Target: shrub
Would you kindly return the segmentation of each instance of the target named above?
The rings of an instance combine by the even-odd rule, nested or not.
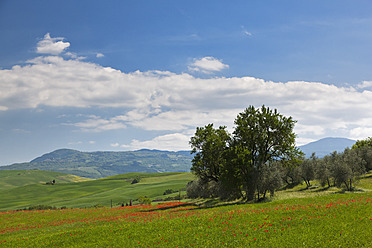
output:
[[[146,196],[140,196],[137,200],[139,201],[140,205],[151,205],[151,199]]]
[[[131,183],[131,184],[135,184],[140,182],[141,181],[141,177],[140,176],[136,176]]]

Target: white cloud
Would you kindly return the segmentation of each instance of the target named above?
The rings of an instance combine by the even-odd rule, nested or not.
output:
[[[194,62],[188,67],[190,71],[200,72],[208,74],[215,72],[221,71],[221,70],[229,68],[229,66],[225,64],[222,63],[222,61],[217,59],[213,57],[203,57],[205,58],[198,59],[194,59]]]
[[[104,57],[104,54],[100,53],[97,53],[96,56],[98,58]]]
[[[61,53],[70,46],[70,43],[68,42],[63,42],[64,38],[59,37],[55,38],[51,38],[50,34],[48,32],[44,37],[44,39],[38,42],[36,50],[37,53],[44,54],[48,54],[57,55]]]
[[[188,142],[191,136],[181,133],[172,133],[170,134],[164,135],[153,138],[155,139],[144,141],[140,141],[135,139],[131,141],[132,142],[128,145],[123,145],[120,147],[126,148],[131,150],[146,149],[153,149],[173,151],[188,150],[190,149]]]
[[[357,85],[357,88],[364,89],[372,89],[372,81],[363,81],[362,83]]]
[[[82,121],[66,124],[88,132],[101,132],[109,130],[121,129],[131,126],[144,130],[166,131],[170,136],[162,136],[149,141],[132,141],[132,146],[163,144],[165,148],[171,146],[166,139],[184,143],[171,144],[176,147],[187,147],[188,143],[185,132],[210,123],[227,126],[231,130],[236,115],[250,105],[259,106],[263,104],[272,108],[277,108],[279,112],[298,120],[295,130],[300,140],[305,141],[330,136],[339,136],[351,138],[363,138],[363,136],[371,136],[372,120],[371,104],[372,100],[371,82],[366,81],[355,87],[341,87],[320,83],[298,81],[286,82],[274,82],[252,77],[218,77],[206,79],[197,78],[187,73],[179,74],[166,71],[154,71],[125,73],[119,70],[82,61],[77,58],[65,59],[60,56],[41,56],[33,59],[23,66],[17,65],[10,69],[0,69],[0,111],[8,111],[21,108],[37,108],[41,106],[60,107],[92,108],[96,107],[122,109],[122,114],[103,118],[98,116],[91,116]],[[211,57],[207,57],[194,62],[194,67],[200,70],[217,71],[228,67],[221,62]]]
[[[115,117],[108,119],[104,119],[98,116],[90,116],[90,118],[82,122],[74,123],[73,124],[69,123],[64,123],[64,125],[71,125],[79,128],[83,131],[90,132],[98,132],[112,130],[121,129],[126,128],[126,125],[120,121],[117,117]],[[94,144],[92,143],[90,142],[90,144]]]

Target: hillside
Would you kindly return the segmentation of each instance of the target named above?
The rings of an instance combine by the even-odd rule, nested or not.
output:
[[[327,137],[329,138],[324,138],[314,142],[309,143],[305,145],[299,147],[306,155],[306,157],[310,157],[313,152],[315,152],[316,156],[321,158],[322,157],[331,153],[334,151],[341,152],[343,152],[345,148],[349,147],[349,148],[357,141],[345,138],[335,138]]]
[[[0,170],[28,170],[35,169],[60,172],[74,175],[96,179],[119,174],[132,172],[145,173],[182,172],[186,172],[190,171],[192,156],[189,151],[181,151],[177,152],[153,150],[149,150],[145,149],[136,151],[113,152],[109,151],[103,152],[84,152],[68,149],[61,149],[45,154],[35,159],[28,163],[20,163],[7,166],[1,166]]]
[[[195,178],[191,173],[172,172],[174,173],[128,173],[100,179],[69,183],[56,180],[56,185],[47,185],[44,183],[37,182],[33,184],[27,184],[23,186],[7,188],[0,185],[0,211],[20,209],[35,205],[43,204],[60,207],[65,206],[71,208],[90,207],[94,205],[99,204],[106,206],[110,206],[111,200],[115,206],[119,203],[137,199],[140,196],[147,196],[153,198],[162,197],[165,190],[170,189],[177,191],[184,188],[188,182]],[[130,184],[136,176],[141,177],[141,182],[134,184]],[[0,171],[0,175],[12,173],[8,171]],[[34,175],[37,181],[41,176]],[[27,173],[26,170],[20,173]],[[37,171],[40,174],[45,172]]]
[[[58,172],[45,171],[37,170],[4,170],[0,172],[0,191],[28,185],[35,184],[39,184],[48,182],[54,180],[59,184],[75,182],[81,182],[91,180],[91,179],[81,177]]]

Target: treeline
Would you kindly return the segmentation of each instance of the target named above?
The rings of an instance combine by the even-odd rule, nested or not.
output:
[[[263,200],[269,192],[272,196],[275,191],[285,185],[293,186],[304,181],[309,188],[312,180],[318,179],[323,186],[343,186],[348,190],[352,190],[356,179],[372,167],[372,139],[357,142],[352,149],[347,149],[342,153],[333,153],[321,159],[317,158],[314,153],[309,159],[305,159],[303,154],[295,145],[295,135],[293,131],[296,121],[290,117],[286,117],[278,113],[276,109],[272,110],[264,105],[260,109],[250,106],[237,116],[235,120],[235,128],[232,134],[228,133],[225,126],[214,128],[212,124],[197,128],[194,136],[190,139],[190,143],[194,157],[191,170],[198,179],[188,184],[186,188],[188,197],[195,198],[201,197],[205,198],[216,197],[227,199]]]
[[[347,148],[341,153],[334,152],[322,158],[317,158],[314,152],[310,158],[301,161],[298,165],[294,164],[281,168],[283,182],[289,186],[294,186],[305,181],[307,188],[310,188],[312,180],[317,180],[324,187],[335,187],[333,186],[343,187],[348,191],[354,191],[355,183],[363,174],[372,169],[372,140],[370,137],[371,143],[369,146],[358,147],[356,144],[351,148]]]

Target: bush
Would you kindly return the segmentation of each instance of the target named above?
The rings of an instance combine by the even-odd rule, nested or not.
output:
[[[151,205],[151,199],[146,196],[140,196],[137,200],[139,201],[140,205]]]
[[[33,205],[35,206],[31,206],[27,208],[21,210],[51,210],[58,209],[54,206],[44,205]]]
[[[131,183],[131,184],[135,184],[140,182],[141,181],[141,177],[140,176],[136,176]]]
[[[172,189],[168,189],[164,191],[166,192],[163,193],[163,195],[173,194],[172,193],[178,192]]]

